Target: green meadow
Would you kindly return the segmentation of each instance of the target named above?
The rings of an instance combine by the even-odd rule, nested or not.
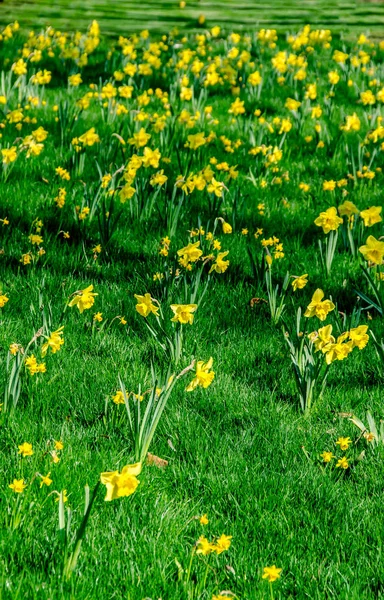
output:
[[[158,3],[142,3],[143,14],[130,22],[133,3],[117,3],[110,9],[95,3],[77,20],[80,4],[41,6],[41,23],[53,25],[27,37],[36,5],[3,3],[0,13],[21,24],[6,27],[0,35],[0,161],[0,354],[2,381],[0,424],[0,599],[134,599],[193,600],[256,599],[366,600],[384,598],[384,571],[382,558],[384,325],[383,258],[383,44],[364,35],[367,11],[355,19],[344,2],[345,23],[362,26],[347,42],[315,27],[300,29],[314,3],[305,2],[292,18],[264,8],[255,25],[255,13],[228,1],[217,28],[218,9],[203,1],[181,9],[164,7],[164,24],[180,25],[180,33],[146,33],[158,19]],[[319,10],[319,24],[337,27],[337,3],[331,12]],[[210,25],[190,31],[204,12]],[[276,13],[280,32],[267,28]]]

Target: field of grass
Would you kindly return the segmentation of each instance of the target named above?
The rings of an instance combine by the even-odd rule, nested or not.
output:
[[[199,17],[204,16],[206,23],[209,27],[220,24],[239,29],[274,27],[284,34],[288,30],[294,30],[308,23],[319,28],[330,28],[334,31],[345,32],[368,30],[382,36],[384,32],[384,0],[300,0],[223,0],[219,2],[211,0],[187,0],[183,3],[178,0],[115,0],[111,3],[104,0],[56,0],[52,2],[45,0],[4,0],[0,5],[0,24],[4,25],[17,18],[24,29],[50,25],[60,29],[71,30],[76,22],[76,28],[84,30],[92,19],[98,19],[104,34],[113,35],[125,35],[147,28],[152,32],[163,33],[173,28],[186,29],[197,29]]]
[[[271,30],[237,34],[218,28],[187,34],[148,37],[147,31],[111,42],[93,22],[82,35],[56,34],[53,29],[27,37],[14,26],[5,27],[0,42],[1,173],[0,178],[0,359],[3,393],[0,417],[0,599],[77,599],[311,599],[363,600],[384,598],[383,535],[383,403],[384,354],[383,223],[383,45],[358,35],[347,45],[327,32],[305,29],[288,38]]]

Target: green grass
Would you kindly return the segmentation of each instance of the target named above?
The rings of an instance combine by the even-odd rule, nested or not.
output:
[[[275,0],[271,2],[256,0],[225,0],[219,3],[208,0],[187,0],[185,8],[180,8],[179,0],[144,0],[140,3],[136,0],[117,0],[111,4],[101,0],[88,0],[85,4],[79,0],[60,0],[50,4],[47,0],[5,0],[0,6],[0,23],[5,24],[17,18],[24,28],[33,28],[50,25],[67,30],[71,30],[75,21],[78,28],[84,29],[90,20],[95,18],[101,23],[104,32],[113,35],[126,35],[128,31],[138,31],[148,28],[152,31],[164,33],[173,28],[196,28],[199,16],[204,15],[209,26],[219,24],[246,29],[252,27],[275,27],[281,32],[295,29],[307,23],[319,27],[342,31],[372,31],[382,35],[384,23],[384,5],[382,1],[336,0],[331,4],[325,0]]]
[[[346,360],[332,364],[325,392],[307,415],[300,410],[287,347],[280,326],[272,324],[267,303],[250,304],[253,298],[267,299],[265,284],[253,278],[247,246],[262,255],[261,241],[252,235],[260,227],[264,237],[279,236],[286,256],[272,264],[273,278],[280,286],[287,270],[293,275],[309,274],[309,285],[288,297],[285,320],[292,327],[299,305],[304,309],[319,286],[348,316],[359,303],[355,288],[370,293],[361,273],[362,257],[353,258],[340,241],[329,278],[322,273],[318,244],[325,236],[313,222],[319,212],[350,199],[361,209],[382,205],[383,174],[376,170],[374,180],[361,179],[354,172],[373,159],[371,170],[384,167],[382,153],[373,151],[379,144],[367,143],[368,158],[359,149],[382,107],[361,106],[359,92],[369,88],[369,70],[339,67],[331,57],[335,48],[342,48],[339,40],[308,55],[308,77],[304,84],[288,76],[285,86],[278,85],[270,60],[277,50],[290,49],[282,38],[274,50],[255,42],[249,51],[265,79],[259,100],[250,94],[249,85],[239,91],[247,111],[232,122],[227,112],[235,98],[224,71],[222,86],[209,87],[200,109],[210,105],[217,124],[200,123],[189,129],[171,118],[185,108],[193,112],[190,102],[171,97],[172,112],[163,135],[144,122],[152,136],[148,145],[172,161],[159,164],[169,178],[148,220],[132,218],[128,199],[110,245],[94,261],[92,248],[101,241],[97,220],[78,222],[74,206],[91,204],[100,183],[96,160],[103,174],[125,166],[134,150],[129,144],[122,150],[113,132],[126,140],[143,125],[134,121],[138,93],[157,86],[168,92],[181,76],[167,65],[173,51],[171,37],[161,56],[162,69],[147,78],[135,75],[133,99],[123,102],[132,113],[104,121],[100,104],[95,99],[66,132],[68,140],[61,145],[60,121],[52,107],[66,97],[71,106],[89,90],[88,84],[108,81],[125,59],[118,50],[106,59],[107,41],[89,58],[80,88],[67,92],[67,75],[80,70],[72,61],[45,56],[37,66],[29,63],[29,75],[41,68],[51,69],[54,79],[43,91],[20,86],[20,104],[28,105],[27,95],[42,94],[47,105],[23,110],[38,123],[24,123],[21,133],[5,116],[19,104],[18,89],[8,91],[1,148],[17,145],[18,156],[6,181],[0,181],[0,218],[8,217],[9,225],[1,226],[0,282],[10,301],[0,310],[0,359],[3,387],[7,383],[6,364],[9,345],[17,341],[24,348],[51,312],[51,331],[65,325],[63,349],[42,359],[40,337],[30,350],[46,363],[47,373],[31,377],[23,368],[21,396],[14,415],[1,414],[0,438],[0,599],[208,599],[226,589],[241,599],[270,599],[269,584],[261,579],[264,566],[282,567],[281,579],[273,584],[274,598],[359,600],[384,598],[382,531],[383,445],[372,450],[346,416],[353,413],[364,420],[368,409],[378,421],[382,418],[382,366],[371,341],[363,351],[354,350]],[[137,491],[130,497],[104,503],[104,486],[97,495],[75,572],[69,582],[63,581],[63,548],[58,529],[58,504],[52,491],[67,490],[74,526],[81,524],[85,484],[93,489],[103,471],[118,469],[134,461],[125,408],[112,402],[120,374],[129,392],[151,386],[151,364],[159,374],[170,366],[175,374],[194,359],[207,361],[212,355],[215,378],[210,387],[185,393],[192,374],[177,382],[149,450],[169,463],[165,469],[144,465]],[[136,310],[134,295],[147,292],[161,301],[168,322],[171,303],[183,301],[182,289],[153,282],[153,275],[177,264],[173,254],[190,241],[189,231],[200,226],[211,232],[219,215],[234,226],[232,234],[224,235],[219,222],[215,235],[231,260],[227,272],[214,275],[192,325],[185,325],[184,356],[177,366],[157,347]],[[160,239],[169,233],[165,210],[181,167],[184,175],[205,168],[212,157],[238,166],[239,178],[230,181],[221,170],[214,175],[228,187],[219,210],[210,209],[213,199],[206,190],[186,196],[166,267],[158,252]],[[192,550],[200,534],[212,536],[233,535],[230,550],[209,558],[212,569],[200,591],[205,569],[197,557],[189,584],[182,583]],[[278,146],[282,139],[276,131],[271,134],[253,114],[257,108],[269,123],[276,116],[292,119],[293,127],[282,144],[283,156],[276,174],[258,156],[248,154],[254,145]],[[102,141],[86,150],[84,172],[76,174],[70,140],[94,126]],[[322,466],[320,454],[327,449],[342,457],[335,443],[340,436],[351,436],[353,444],[346,454],[352,460],[347,471]],[[22,265],[21,255],[33,250],[28,239],[34,219],[41,219],[44,254],[31,265]],[[27,159],[19,141],[41,125],[50,133],[39,156]],[[97,295],[94,306],[82,314],[66,305],[71,294],[92,284]],[[20,36],[0,47],[1,67],[7,72],[24,40]],[[183,146],[191,133],[216,131],[214,141],[192,153]],[[360,324],[367,323],[378,339],[384,336],[383,318],[371,308],[360,315]],[[340,124],[355,111],[361,118],[360,132],[341,133]],[[154,191],[138,189],[157,169],[140,169],[137,178],[137,194],[144,202]],[[315,133],[309,109],[319,103],[323,108],[321,135]],[[363,46],[373,57],[377,79],[382,78],[383,50]],[[324,180],[339,180],[351,174],[347,187],[324,193]],[[288,96],[302,100],[299,120],[283,106]],[[342,79],[330,99],[327,72],[338,69]],[[219,135],[244,142],[234,153],[226,153]],[[64,441],[59,464],[51,463],[52,440]],[[305,101],[305,83],[317,80],[318,99]],[[28,485],[20,497],[8,487],[14,478],[24,478]],[[16,447],[26,441],[33,444],[34,456],[20,459]],[[60,211],[53,202],[60,186],[67,190],[66,204]],[[378,238],[383,234],[382,222],[363,230],[363,242],[370,233]],[[51,473],[52,487],[41,487],[32,475]],[[59,165],[71,171],[71,182],[62,182],[54,172]],[[227,41],[217,40],[208,54],[222,55]],[[244,82],[252,68],[236,69],[236,83]],[[12,512],[22,502],[21,522],[12,527]],[[163,114],[167,110],[153,102],[144,110]],[[273,178],[288,171],[290,178],[275,186]],[[138,65],[148,42],[138,40]],[[311,184],[310,192],[304,195],[298,187],[301,181]],[[192,78],[197,98],[204,80]],[[196,517],[208,513],[209,525],[202,527]],[[103,324],[92,323],[96,311],[103,312]],[[359,49],[353,41],[346,51],[356,55]],[[338,326],[334,312],[325,322]],[[323,325],[313,317],[310,330]],[[125,315],[126,326],[113,318]],[[164,138],[175,127],[171,143]],[[185,45],[195,48],[192,35]],[[61,231],[69,231],[70,239],[64,240]],[[263,216],[256,207],[266,204]],[[247,178],[251,169],[256,185]],[[249,48],[243,38],[240,49]],[[316,146],[324,138],[325,148]]]

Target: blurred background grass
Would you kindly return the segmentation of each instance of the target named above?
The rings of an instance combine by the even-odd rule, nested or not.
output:
[[[78,0],[4,0],[0,5],[0,24],[6,24],[17,19],[23,28],[36,28],[47,25],[66,30],[85,29],[92,19],[98,20],[104,33],[115,35],[146,29],[158,32],[167,32],[174,27],[191,29],[197,26],[199,16],[204,15],[206,19],[205,26],[220,24],[238,29],[263,28],[275,28],[279,31],[296,30],[302,25],[308,23],[321,28],[329,28],[335,31],[345,30],[371,32],[376,35],[384,34],[384,0],[211,0],[186,0],[186,7],[181,9],[179,0]]]

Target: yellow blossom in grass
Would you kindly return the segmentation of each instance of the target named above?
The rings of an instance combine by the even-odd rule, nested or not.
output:
[[[370,227],[377,223],[382,221],[381,213],[382,211],[382,207],[380,206],[373,206],[369,208],[360,212],[360,215],[363,220],[366,227]]]
[[[323,347],[322,351],[326,356],[326,362],[329,366],[335,360],[341,361],[345,359],[353,349],[353,344],[351,341],[347,341],[349,333],[345,331],[345,333],[338,337],[335,342],[331,342]]]
[[[112,179],[112,175],[110,174],[106,174],[102,177],[101,184],[101,188],[106,189],[111,181]]]
[[[336,187],[336,181],[332,180],[328,180],[330,181],[324,181],[323,184],[323,191],[334,191]]]
[[[15,343],[11,343],[9,347],[9,351],[11,355],[15,356],[19,351],[21,347],[19,344]]]
[[[340,449],[344,451],[347,450],[352,443],[352,442],[351,438],[347,437],[339,437],[337,441],[336,440],[336,445],[339,445]]]
[[[63,442],[60,440],[56,440],[58,441],[54,441],[54,446],[57,451],[63,450],[64,446]]]
[[[213,177],[207,187],[207,191],[214,194],[218,197],[222,197],[223,193],[224,185],[223,183],[218,181]]]
[[[60,461],[60,459],[56,452],[57,451],[53,451],[49,454],[51,454],[52,461],[54,464],[58,464]]]
[[[29,442],[25,442],[17,447],[19,448],[18,454],[21,454],[23,458],[24,457],[31,456],[33,455],[33,451],[32,444],[28,443]]]
[[[85,146],[92,146],[96,143],[100,142],[100,138],[98,134],[95,132],[95,128],[93,127],[92,127],[78,138],[79,142]]]
[[[359,248],[359,252],[363,255],[364,259],[378,265],[382,264],[384,255],[384,242],[377,240],[374,236],[370,235],[367,239],[365,244]]]
[[[198,306],[197,304],[190,304],[184,305],[174,304],[170,306],[170,307],[174,314],[174,316],[170,321],[177,322],[184,324],[188,324],[186,323],[192,324],[194,319],[194,315],[193,314],[196,310]]]
[[[78,291],[71,301],[69,302],[68,306],[70,307],[77,306],[81,314],[85,310],[89,309],[93,306],[94,302],[94,297],[99,294],[93,292],[93,284],[82,290]]]
[[[120,390],[118,390],[112,398],[113,402],[116,404],[123,404],[125,403],[124,396],[123,392]]]
[[[144,296],[135,294],[134,296],[137,301],[136,310],[141,316],[146,317],[152,312],[155,316],[158,316],[159,307],[154,304],[151,297],[149,293],[146,293]]]
[[[34,234],[32,234],[28,236],[30,241],[32,244],[33,245],[39,245],[43,243],[43,239],[40,235]]]
[[[203,525],[207,525],[209,522],[207,515],[208,514],[203,514],[199,519],[200,524]]]
[[[205,145],[206,141],[205,135],[204,132],[199,132],[195,134],[188,135],[187,142],[185,145],[192,150],[195,150],[201,146]]]
[[[325,234],[327,234],[331,231],[337,230],[338,228],[343,222],[342,218],[338,216],[336,207],[330,207],[325,211],[320,213],[319,217],[316,218],[314,222],[317,226],[322,227]]]
[[[168,180],[168,176],[164,175],[164,170],[160,170],[150,178],[150,185],[154,186],[157,185],[161,186]]]
[[[102,322],[103,320],[102,313],[100,312],[98,312],[94,314],[93,319],[94,322]]]
[[[322,458],[324,463],[328,463],[331,462],[332,458],[334,458],[334,456],[332,452],[326,451],[321,454],[321,458]]]
[[[209,272],[210,273],[214,271],[217,273],[224,273],[227,269],[230,263],[229,259],[228,261],[223,259],[229,254],[229,250],[224,252],[219,252],[216,258],[216,261],[213,263]]]
[[[15,161],[17,157],[17,150],[15,146],[10,147],[12,148],[1,149],[2,158],[3,164],[7,165]]]
[[[308,335],[309,338],[313,343],[315,347],[316,351],[326,352],[329,347],[329,345],[334,343],[335,339],[332,335],[332,325],[328,325],[321,328],[316,332],[313,332]]]
[[[338,210],[340,217],[345,216],[349,217],[355,214],[358,214],[359,210],[354,203],[348,200],[344,201],[340,206],[339,204]]]
[[[305,274],[301,276],[292,276],[294,277],[292,282],[291,283],[292,286],[294,291],[298,289],[302,289],[307,285],[308,281],[308,274]]]
[[[349,465],[348,461],[346,457],[343,457],[337,461],[336,466],[337,468],[341,468],[345,470],[348,469]]]
[[[239,98],[235,98],[237,99],[232,103],[230,108],[227,113],[233,114],[235,116],[245,113],[244,102],[245,101],[241,101]]]
[[[25,61],[21,58],[16,62],[14,63],[13,64],[11,68],[14,73],[19,76],[27,73],[27,65]]]
[[[68,83],[73,87],[78,87],[82,82],[81,74],[79,73],[75,74],[74,74],[68,77]]]
[[[353,343],[353,347],[357,347],[360,351],[367,345],[369,340],[369,336],[367,333],[368,329],[368,325],[360,325],[359,327],[353,328],[349,331],[349,338]]]
[[[304,316],[308,318],[316,316],[322,321],[324,321],[330,311],[334,310],[335,306],[331,300],[322,300],[324,296],[324,292],[320,289],[317,289],[314,293],[312,299],[305,312]]]
[[[177,251],[178,256],[182,257],[183,260],[187,262],[195,262],[202,256],[203,252],[199,247],[200,245],[200,241],[197,242],[188,244],[189,245]]]
[[[361,122],[359,118],[356,113],[354,111],[353,115],[349,115],[346,117],[346,121],[345,125],[341,125],[341,129],[347,132],[354,131],[358,131],[360,130]]]
[[[228,223],[224,221],[223,221],[222,225],[222,229],[224,234],[231,234],[232,232],[232,226]]]
[[[0,297],[0,308],[3,308],[5,305],[9,300],[9,299],[6,294],[1,294]]]
[[[45,363],[37,363],[36,357],[33,354],[31,355],[25,359],[25,365],[29,372],[31,376],[36,375],[34,374],[42,373],[46,372],[46,368]]]
[[[256,72],[251,73],[248,78],[248,82],[253,86],[258,86],[262,82],[262,78],[259,71],[254,71]]]
[[[70,173],[65,169],[61,167],[57,167],[55,170],[56,173],[61,179],[69,181],[70,179]]]
[[[297,111],[301,104],[301,102],[291,98],[287,98],[286,103],[285,101],[285,106],[288,110],[293,111]]]
[[[41,488],[45,485],[49,487],[52,483],[53,480],[50,477],[50,471],[46,476],[40,475],[41,478],[40,487]]]
[[[120,474],[118,471],[102,473],[100,479],[102,484],[106,485],[107,491],[105,501],[111,501],[115,499],[128,496],[134,493],[139,484],[139,480],[137,478],[141,471],[141,463],[124,466]]]
[[[134,145],[136,148],[145,147],[151,137],[151,134],[146,133],[145,129],[141,128],[139,132],[135,133],[134,133],[132,138],[129,138],[128,142],[130,145]]]
[[[216,541],[216,542],[213,549],[218,555],[230,548],[232,536],[228,536],[224,534],[222,534]]]
[[[282,568],[278,568],[274,565],[270,567],[264,567],[263,572],[262,578],[267,580],[271,583],[275,582],[275,581],[281,577]]]
[[[26,484],[24,484],[24,480],[22,479],[19,480],[15,479],[13,481],[8,487],[14,491],[12,492],[18,493],[22,493],[26,487]]]
[[[50,348],[53,354],[60,350],[61,347],[64,343],[64,339],[62,338],[63,334],[64,326],[61,326],[59,329],[51,333],[47,340],[43,345],[41,350],[43,358],[45,356],[49,348]]]
[[[152,150],[148,147],[144,147],[143,165],[144,167],[148,167],[150,166],[156,169],[159,167],[159,162],[161,157],[161,153],[158,149]]]
[[[213,358],[211,357],[205,364],[204,361],[198,361],[196,365],[196,370],[194,379],[190,383],[187,387],[186,391],[190,392],[199,387],[207,388],[212,382],[214,378],[215,374],[211,369],[213,364]]]
[[[65,489],[60,493],[57,492],[58,495],[55,501],[58,502],[60,501],[60,496],[62,497],[63,503],[66,503],[68,500],[67,490]]]
[[[200,536],[196,543],[197,551],[196,549],[196,554],[200,554],[204,556],[206,556],[213,552],[214,548],[214,545],[204,536]]]

